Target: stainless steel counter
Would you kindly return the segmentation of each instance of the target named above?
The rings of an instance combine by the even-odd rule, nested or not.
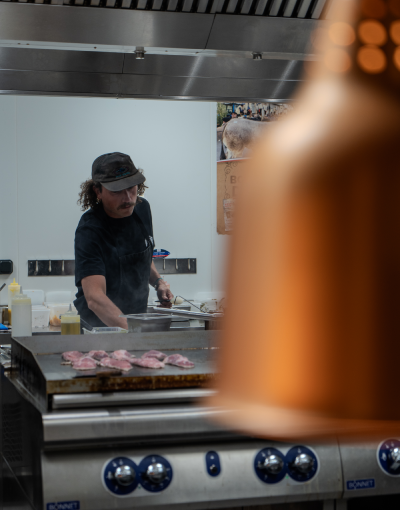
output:
[[[171,322],[171,329],[175,330],[184,331],[199,331],[205,329],[205,325],[204,321],[194,320]],[[32,328],[32,336],[43,335],[57,335],[61,334],[61,326],[49,326],[42,328]],[[10,343],[9,339],[11,338],[12,332],[11,330],[7,331],[0,331],[0,344],[8,344]]]

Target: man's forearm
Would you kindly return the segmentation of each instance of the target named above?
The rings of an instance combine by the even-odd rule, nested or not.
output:
[[[99,293],[92,297],[88,302],[88,306],[91,311],[93,311],[100,320],[109,327],[120,327],[126,329],[128,328],[127,319],[119,317],[122,313],[120,309],[103,293]]]
[[[160,275],[157,270],[153,261],[152,260],[150,271],[149,284],[153,286],[154,286],[155,282],[160,278]]]

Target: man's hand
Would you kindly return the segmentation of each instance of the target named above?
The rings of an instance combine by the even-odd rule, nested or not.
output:
[[[173,304],[169,301],[175,298],[170,290],[170,286],[167,282],[162,280],[159,284],[157,290],[157,295],[160,302],[160,306],[166,308],[171,308]]]

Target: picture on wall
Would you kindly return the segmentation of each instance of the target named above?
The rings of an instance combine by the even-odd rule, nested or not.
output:
[[[285,115],[293,109],[292,105],[288,104],[262,103],[217,103],[217,161],[222,161],[230,159],[239,159],[251,156],[252,147],[262,133],[264,133],[270,127],[270,123],[277,121],[279,118]]]
[[[242,174],[245,169],[246,161],[251,155],[253,147],[261,135],[268,132],[273,123],[293,109],[292,105],[286,104],[264,103],[217,103],[217,233],[223,235],[229,235],[233,230],[234,208],[235,198]]]

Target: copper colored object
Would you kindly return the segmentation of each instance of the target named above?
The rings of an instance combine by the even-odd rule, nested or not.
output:
[[[223,424],[248,434],[278,439],[347,437],[360,440],[380,434],[385,436],[400,435],[399,383],[397,365],[400,355],[400,73],[395,60],[396,44],[383,34],[400,15],[381,8],[382,1],[369,0],[355,5],[355,11],[349,12],[352,2],[339,3],[335,22],[314,44],[324,50],[319,64],[311,63],[307,73],[314,77],[300,92],[294,113],[269,131],[251,162],[237,204],[228,275],[228,302],[219,360],[218,394],[206,402],[230,411]],[[379,21],[378,29],[364,30],[360,40],[358,25],[375,13]],[[257,263],[249,264],[249,252],[253,246],[259,255]],[[363,41],[368,37],[377,41],[375,45],[365,46]]]

